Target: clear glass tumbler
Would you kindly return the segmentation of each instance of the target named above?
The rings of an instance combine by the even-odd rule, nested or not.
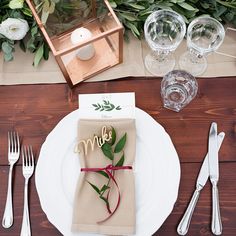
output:
[[[187,72],[182,70],[173,70],[165,75],[162,80],[161,83],[161,94],[163,101],[164,107],[171,110],[178,112],[182,109],[188,104],[189,104],[196,95],[198,90],[198,84],[194,76]]]

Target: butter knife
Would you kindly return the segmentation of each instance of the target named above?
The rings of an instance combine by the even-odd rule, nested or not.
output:
[[[218,158],[217,137],[217,123],[213,122],[210,129],[209,135],[208,152],[209,170],[210,180],[212,184],[212,223],[211,225],[212,233],[216,235],[221,235],[222,233],[222,225],[220,213],[219,200],[218,188],[217,186],[219,178],[219,167]]]
[[[205,157],[198,176],[196,184],[196,188],[194,192],[190,202],[187,209],[186,209],[185,213],[180,222],[177,228],[177,231],[179,235],[186,235],[188,231],[190,223],[192,216],[194,210],[199,197],[200,192],[205,185],[209,176],[208,157],[208,153]],[[218,135],[217,140],[218,150],[219,150],[223,141],[225,134],[226,133],[222,132]]]

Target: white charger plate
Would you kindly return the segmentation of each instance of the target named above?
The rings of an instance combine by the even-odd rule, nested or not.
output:
[[[150,235],[156,232],[171,212],[177,198],[180,178],[180,166],[178,156],[169,136],[161,125],[156,122],[152,117],[140,109],[136,108],[136,129],[137,133],[136,148],[136,157],[134,165],[135,180],[136,184],[136,236],[143,236]],[[76,143],[77,129],[77,124],[80,117],[79,109],[69,114],[61,120],[48,136],[42,146],[39,157],[36,169],[36,187],[42,208],[51,223],[65,236],[90,236],[96,234],[82,233],[72,233],[71,229],[73,200],[76,184],[80,172],[79,155],[74,153],[74,148]]]

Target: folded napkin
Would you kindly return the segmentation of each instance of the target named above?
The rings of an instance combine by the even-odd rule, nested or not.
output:
[[[135,156],[135,147],[136,139],[135,120],[131,119],[101,120],[96,120],[80,119],[78,126],[78,146],[81,170],[75,193],[73,210],[72,229],[73,232],[85,232],[115,235],[129,235],[135,233],[135,218],[136,214],[135,209],[135,192],[134,177],[132,167]],[[126,133],[126,142],[123,150],[114,154],[113,167],[111,167],[112,161],[106,157],[99,146],[95,143],[93,152],[90,144],[88,145],[87,154],[83,142],[79,142],[82,140],[86,141],[89,139],[93,139],[95,135],[101,137],[104,126],[107,128],[107,135],[112,126],[116,133],[116,141],[112,147],[113,151],[114,151],[116,145]],[[106,194],[109,191],[109,198],[110,212],[109,214],[106,202],[99,197],[99,195],[89,183],[90,183],[96,186],[100,189],[108,183],[108,178],[104,177],[102,174],[96,173],[96,170],[107,167],[107,170],[103,169],[103,173],[109,171],[114,177],[114,181],[111,177],[109,184],[110,188],[105,191]],[[124,153],[124,161],[122,169],[118,169],[118,167],[114,167],[121,158]],[[109,217],[110,213],[116,211]]]

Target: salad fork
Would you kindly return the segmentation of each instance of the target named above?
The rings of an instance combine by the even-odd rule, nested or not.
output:
[[[21,156],[22,154],[22,172],[25,179],[24,192],[24,204],[23,217],[21,231],[21,236],[29,236],[31,235],[31,231],[29,215],[28,204],[28,184],[29,180],[32,175],[34,171],[34,159],[33,155],[32,146],[24,146],[22,149]]]
[[[8,159],[10,167],[9,170],[8,183],[7,196],[5,208],[3,217],[2,221],[2,225],[4,228],[8,228],[12,226],[13,222],[13,216],[12,197],[12,173],[14,165],[18,160],[19,159],[20,151],[20,143],[19,136],[17,132],[8,132]]]

